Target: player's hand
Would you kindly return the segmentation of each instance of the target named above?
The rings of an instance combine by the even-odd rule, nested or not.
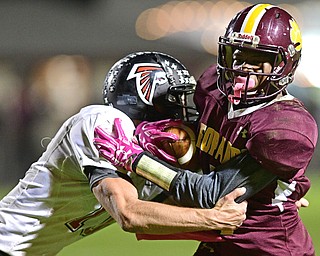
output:
[[[117,167],[121,167],[129,171],[132,171],[132,164],[137,156],[144,151],[140,146],[134,143],[127,138],[122,128],[121,123],[121,119],[116,118],[114,122],[114,131],[115,137],[107,133],[103,128],[99,127],[95,127],[95,137],[94,142],[101,155]]]
[[[233,191],[222,198],[218,201],[214,208],[218,211],[217,216],[218,214],[218,220],[220,221],[218,229],[222,230],[221,234],[228,235],[232,234],[234,230],[241,226],[246,217],[247,204],[246,200],[239,204],[235,202],[235,199],[244,194],[246,190],[243,186],[242,188],[238,188]]]
[[[298,210],[300,210],[300,208],[307,207],[309,206],[309,201],[307,199],[303,198],[302,198],[294,203],[296,204]]]
[[[167,127],[181,126],[182,122],[181,120],[168,119],[164,120],[152,122],[145,121],[140,123],[136,128],[135,132],[135,136],[139,144],[144,150],[148,151],[160,159],[174,163],[176,162],[176,158],[163,150],[159,147],[163,141],[174,142],[179,140],[178,136],[174,134],[164,131]]]

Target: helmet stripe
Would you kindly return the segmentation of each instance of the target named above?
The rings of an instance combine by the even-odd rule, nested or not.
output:
[[[241,32],[251,34],[255,34],[257,28],[261,20],[267,9],[274,7],[270,4],[258,4],[252,8],[248,13],[243,23],[241,28]]]

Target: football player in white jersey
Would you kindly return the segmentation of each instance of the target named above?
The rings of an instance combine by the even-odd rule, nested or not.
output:
[[[172,57],[162,53],[150,52],[132,53],[120,60],[110,69],[105,82],[108,86],[104,91],[104,98],[109,99],[108,91],[118,90],[113,101],[117,103],[117,108],[105,105],[94,105],[85,107],[77,114],[66,120],[57,133],[51,140],[42,156],[30,166],[24,177],[0,202],[0,255],[20,256],[25,255],[55,255],[66,246],[116,222],[126,231],[141,233],[170,233],[217,229],[235,229],[245,220],[246,202],[235,204],[234,199],[243,194],[245,190],[239,189],[222,199],[216,208],[210,209],[185,208],[154,202],[162,200],[163,190],[133,173],[128,174],[120,172],[109,162],[100,156],[94,142],[94,129],[99,126],[112,133],[115,119],[121,118],[125,136],[132,139],[135,127],[132,119],[153,121],[165,118],[180,118],[186,113],[181,100],[185,98],[185,94],[194,90],[194,79],[182,64]]]

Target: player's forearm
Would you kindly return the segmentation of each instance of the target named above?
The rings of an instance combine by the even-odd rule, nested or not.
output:
[[[126,219],[130,221],[130,225],[127,231],[139,233],[152,234],[173,234],[177,233],[214,230],[234,230],[241,225],[245,218],[247,202],[243,202],[240,204],[235,203],[233,200],[244,193],[244,188],[235,190],[218,201],[216,205],[213,209],[199,209],[167,205],[151,202],[147,202],[139,200],[133,201],[127,205],[125,210],[122,210],[122,214],[126,214]]]
[[[202,209],[184,208],[152,202],[143,201],[138,199],[135,188],[128,181],[121,179],[114,179],[106,178],[92,188],[96,197],[101,204],[111,215],[121,227],[125,231],[138,233],[161,234],[167,234],[181,232],[185,232],[216,229],[221,229],[225,227],[217,217],[221,218],[221,212],[219,212],[215,209]]]
[[[127,217],[131,220],[130,227],[127,231],[136,233],[157,234],[171,234],[179,232],[188,232],[210,230],[220,230],[224,228],[223,223],[218,221],[218,212],[215,210],[202,209],[186,208],[150,202],[141,202],[141,201],[128,207],[127,212],[128,213]]]

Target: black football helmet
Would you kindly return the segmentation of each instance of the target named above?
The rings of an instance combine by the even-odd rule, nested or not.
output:
[[[196,113],[195,108],[188,105],[188,100],[194,92],[196,83],[194,77],[190,75],[189,71],[176,59],[166,54],[158,52],[136,52],[128,55],[117,62],[112,66],[105,79],[103,90],[104,104],[111,105],[127,114],[130,118],[145,121],[153,121],[170,118],[179,119],[186,121],[191,121],[195,119]]]
[[[270,100],[285,89],[293,81],[295,71],[300,61],[301,56],[302,44],[301,32],[294,18],[286,11],[276,6],[269,4],[254,4],[242,10],[232,19],[227,28],[225,35],[220,37],[219,41],[218,64],[218,70],[220,74],[218,86],[226,96],[233,95],[227,86],[228,82],[234,87],[234,78],[237,76],[247,77],[247,84],[241,98],[233,97],[238,100],[243,104],[252,104]],[[260,62],[269,62],[272,66],[271,73],[264,73],[246,72],[233,66],[234,56],[239,53],[246,57],[250,61],[249,56],[260,56]],[[248,83],[250,75],[259,75],[267,78],[254,92],[249,90]]]

